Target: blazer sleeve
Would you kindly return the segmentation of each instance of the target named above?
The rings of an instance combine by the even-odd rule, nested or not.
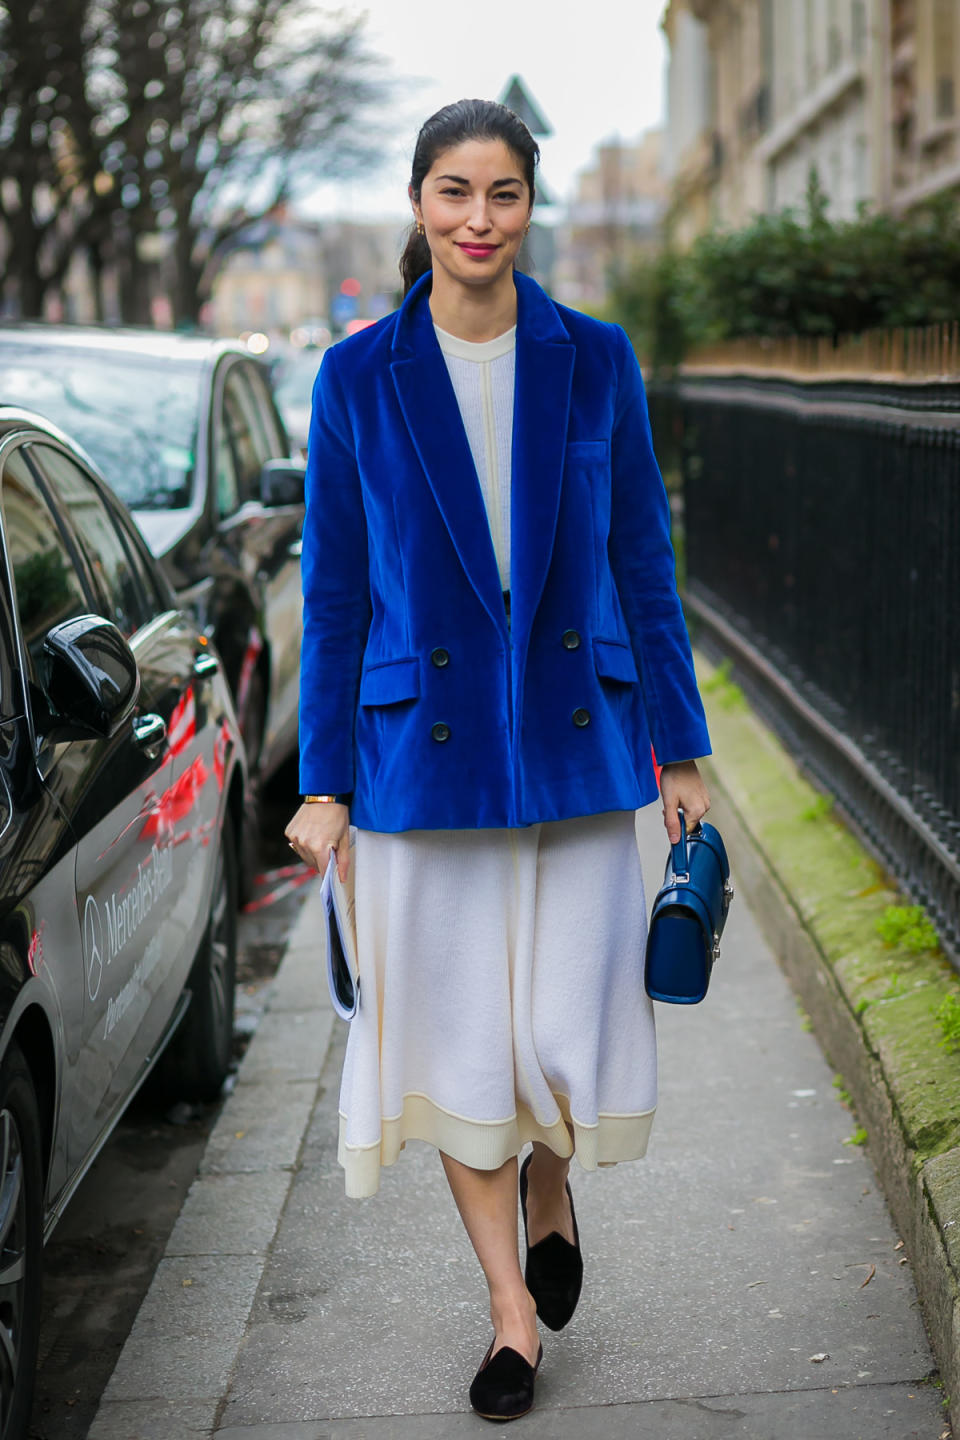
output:
[[[314,386],[305,483],[306,500],[302,552],[303,623],[299,705],[300,793],[342,793],[354,790],[354,731],[361,665],[371,618],[366,524],[354,438],[333,346],[325,354]]]
[[[616,332],[620,351],[616,408],[611,448],[612,486],[609,557],[641,678],[648,723],[658,764],[697,758],[710,753],[709,735],[695,676],[689,638],[676,587],[674,554],[671,541],[669,502],[653,450],[646,398],[640,369],[626,333],[618,326]]]

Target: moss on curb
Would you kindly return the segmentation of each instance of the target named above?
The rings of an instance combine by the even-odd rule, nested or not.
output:
[[[762,853],[824,957],[852,1014],[858,1018],[868,1049],[880,1064],[916,1168],[960,1146],[960,1053],[949,1054],[941,1044],[943,1034],[934,1013],[947,995],[958,995],[957,973],[939,952],[915,953],[883,942],[876,927],[889,906],[902,900],[892,883],[799,770],[791,756],[745,704],[722,668],[714,668],[698,653],[696,660],[716,758],[714,765]]]

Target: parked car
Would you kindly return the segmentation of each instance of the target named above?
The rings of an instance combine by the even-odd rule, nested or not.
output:
[[[0,408],[0,1437],[18,1440],[27,1433],[39,1329],[42,1245],[130,1099],[158,1060],[179,1093],[198,1099],[216,1096],[231,1062],[235,973],[238,854],[244,807],[245,755],[229,687],[215,648],[178,605],[169,583],[132,521],[84,458],[57,428],[26,411]]]
[[[299,559],[303,512],[303,461],[290,455],[290,444],[271,391],[267,367],[236,343],[134,330],[126,331],[24,323],[0,327],[0,400],[43,413],[77,440],[131,511],[185,607],[189,607],[220,653],[234,695],[251,771],[245,853],[252,868],[257,830],[258,783],[295,752],[301,618]]]

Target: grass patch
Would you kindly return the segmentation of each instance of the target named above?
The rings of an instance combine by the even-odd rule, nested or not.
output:
[[[742,690],[731,678],[732,661],[728,656],[717,666],[709,677],[700,683],[701,691],[711,695],[724,710],[746,709],[746,700]]]
[[[940,947],[936,930],[921,906],[905,906],[889,905],[876,922],[877,932],[888,947],[901,949],[911,954],[935,953]]]
[[[818,794],[812,803],[801,811],[801,819],[808,822],[816,821],[830,814],[834,806],[834,796],[825,794]]]
[[[960,996],[948,993],[934,1013],[943,1035],[939,1043],[949,1054],[960,1052]]]
[[[868,1143],[868,1137],[866,1129],[861,1126],[857,1126],[852,1135],[846,1138],[842,1143],[845,1145],[850,1145],[860,1147]]]

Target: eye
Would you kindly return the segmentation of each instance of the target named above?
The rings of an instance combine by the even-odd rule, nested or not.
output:
[[[495,198],[506,201],[513,202],[517,201],[520,198],[518,194],[511,192],[499,192]]]
[[[459,196],[465,193],[460,187],[445,187],[440,193],[444,195],[450,195]]]

